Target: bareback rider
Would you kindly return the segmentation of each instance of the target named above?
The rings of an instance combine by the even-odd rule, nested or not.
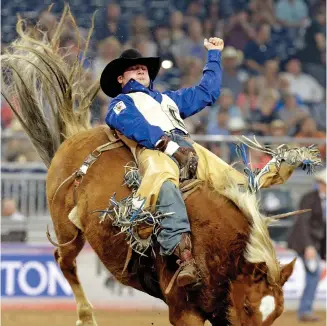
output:
[[[125,50],[121,56],[108,64],[101,75],[101,87],[105,94],[113,98],[110,104],[106,119],[106,123],[111,127],[144,148],[138,158],[139,167],[143,177],[142,182],[134,201],[135,208],[145,199],[145,206],[159,205],[160,211],[175,213],[161,220],[161,230],[157,237],[160,247],[161,256],[175,254],[180,260],[180,271],[176,280],[179,287],[199,285],[199,278],[191,250],[190,227],[185,205],[179,187],[179,180],[193,179],[197,171],[198,157],[193,147],[183,120],[215,102],[219,96],[222,76],[221,59],[221,52],[224,47],[224,41],[218,38],[204,39],[204,46],[208,51],[208,60],[203,71],[203,76],[198,86],[173,91],[168,91],[161,93],[153,89],[153,83],[159,71],[161,64],[159,57],[143,57],[134,49]],[[157,188],[157,197],[148,195],[156,193],[153,188]]]

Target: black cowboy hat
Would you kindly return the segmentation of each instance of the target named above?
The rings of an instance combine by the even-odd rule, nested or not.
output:
[[[121,84],[119,84],[117,80],[118,76],[122,75],[126,69],[134,65],[139,64],[145,65],[148,69],[149,77],[153,82],[159,71],[161,64],[159,57],[143,57],[137,50],[133,49],[128,49],[123,52],[119,58],[113,60],[106,66],[101,75],[100,82],[100,86],[104,93],[110,97],[115,97],[121,93]]]

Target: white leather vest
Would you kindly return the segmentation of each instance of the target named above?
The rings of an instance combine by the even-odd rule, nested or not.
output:
[[[142,92],[134,92],[136,93],[125,94],[132,98],[136,107],[149,123],[152,125],[160,127],[162,130],[168,132],[174,129],[178,129],[188,134],[184,122],[180,116],[178,108],[175,102],[171,98],[164,94],[162,94],[162,100],[161,104],[159,103],[149,95]]]

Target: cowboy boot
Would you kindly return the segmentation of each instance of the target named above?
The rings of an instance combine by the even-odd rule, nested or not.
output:
[[[178,274],[176,281],[178,286],[182,287],[190,285],[197,287],[201,285],[200,280],[199,273],[197,268],[193,257],[191,252],[192,246],[190,237],[188,233],[183,233],[181,240],[179,244],[175,249],[174,254],[179,257],[180,271]]]

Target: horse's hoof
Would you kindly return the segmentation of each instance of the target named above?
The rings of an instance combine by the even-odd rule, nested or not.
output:
[[[194,292],[199,291],[202,287],[203,285],[201,281],[199,281],[186,287],[189,292]]]
[[[95,320],[91,320],[85,321],[84,322],[80,320],[79,319],[76,323],[76,326],[97,326],[97,322],[96,324]]]

